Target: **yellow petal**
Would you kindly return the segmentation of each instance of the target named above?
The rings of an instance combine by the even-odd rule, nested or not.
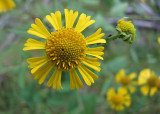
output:
[[[61,12],[60,11],[56,11],[54,15],[54,13],[51,13],[51,15],[47,15],[46,18],[51,24],[55,29],[56,30],[60,29],[61,27],[62,29],[61,16]]]
[[[65,18],[66,24],[66,28],[72,28],[76,19],[78,15],[78,12],[77,11],[73,13],[73,10],[70,10],[70,11],[67,9],[63,10],[65,11]]]
[[[124,96],[124,103],[128,108],[131,104],[131,98],[129,94],[128,94]]]
[[[91,17],[89,16],[86,17],[86,16],[83,12],[80,16],[75,28],[76,31],[81,32],[86,28],[95,22],[94,20],[90,20]]]
[[[29,38],[25,44],[23,45],[27,46],[23,48],[24,51],[28,50],[39,49],[45,49],[45,43],[44,43],[40,41],[39,41]]]
[[[98,58],[102,60],[104,59],[100,56],[104,54],[103,52],[98,51],[94,51],[92,50],[97,49],[95,48],[91,49],[93,48],[89,48],[86,50],[86,54],[97,57]]]
[[[46,56],[42,56],[44,57],[39,57],[31,58],[27,59],[27,61],[30,65],[27,67],[32,68],[33,68],[31,72],[33,73],[34,72],[40,68],[42,66],[49,61],[48,57]]]
[[[119,88],[118,90],[118,94],[125,95],[128,93],[127,89],[125,88]]]
[[[102,29],[100,27],[96,32],[89,36],[85,38],[86,42],[93,39],[98,35],[101,33]]]
[[[124,106],[121,104],[118,105],[114,108],[118,111],[124,110]]]
[[[58,75],[58,70],[55,70],[54,72],[48,81],[47,84],[48,87],[52,86],[53,82],[55,82],[57,76],[58,76],[57,73]],[[57,83],[53,83],[55,84]]]
[[[110,100],[115,94],[115,90],[112,88],[110,88],[106,94],[107,98],[107,100]]]
[[[136,73],[131,73],[129,76],[129,77],[132,81],[135,77],[136,78],[137,73],[136,75]]]
[[[157,91],[158,90],[157,87],[152,87],[150,90],[150,96],[153,96]]]
[[[129,88],[130,92],[133,93],[135,92],[136,88],[135,87],[130,85]]]
[[[4,11],[5,13],[8,9],[9,10],[15,7],[16,6],[14,2],[11,0],[0,0],[0,12]]]
[[[105,34],[103,33],[95,35],[93,34],[95,36],[92,36],[92,35],[86,38],[85,39],[87,43],[87,44],[94,41],[101,39]]]
[[[138,76],[138,81],[139,85],[145,84],[150,76],[151,76],[151,72],[150,69],[145,69],[141,71],[139,77]]]
[[[61,78],[62,70],[56,69],[52,75],[47,83],[48,88],[49,87],[53,85],[53,87],[51,88],[56,89],[56,87],[58,91],[61,87]]]
[[[40,37],[45,38],[45,39],[49,37],[50,35],[50,34],[43,24],[39,18],[36,18],[35,21],[36,24],[31,24],[32,29],[31,27],[27,32],[30,34]]]
[[[70,70],[70,88],[73,89],[75,88],[75,85],[78,90],[80,86],[82,89],[84,86],[78,75],[79,74],[77,74],[75,69],[71,69],[73,70]]]
[[[119,84],[121,82],[121,78],[125,76],[125,71],[126,70],[122,69],[116,74],[116,80]]]
[[[97,66],[100,66],[100,63],[98,62],[91,61],[87,58],[85,57],[82,63],[83,63],[89,67],[99,72],[101,69],[101,68]]]
[[[104,47],[98,47],[94,48],[87,48],[86,52],[97,53],[97,55],[103,55],[105,53],[101,52],[104,50]]]
[[[158,42],[160,45],[160,37],[158,37]]]
[[[99,77],[91,71],[83,65],[82,66],[81,64],[77,67],[83,78],[86,83],[86,84],[90,86],[92,81],[93,84],[94,82],[93,78],[94,79],[96,79]]]
[[[143,86],[142,85],[141,90],[142,94],[146,96],[148,94],[149,90],[149,86],[147,85]]]
[[[97,40],[86,42],[87,45],[92,44],[102,43],[106,43],[106,40],[104,39],[97,39]]]
[[[53,67],[53,64],[51,63],[49,63],[41,67],[35,72],[34,71],[33,76],[35,76],[35,80],[39,79],[38,83],[41,84],[42,84],[46,77]]]

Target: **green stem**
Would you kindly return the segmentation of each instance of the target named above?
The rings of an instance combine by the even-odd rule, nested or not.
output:
[[[118,35],[113,35],[107,38],[107,41],[110,41],[115,39],[119,37],[121,34],[116,34]]]

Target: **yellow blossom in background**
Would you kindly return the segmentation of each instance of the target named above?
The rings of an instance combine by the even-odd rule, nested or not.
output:
[[[131,43],[131,44],[135,42],[136,34],[136,30],[132,22],[133,21],[127,21],[124,19],[128,17],[125,17],[123,18],[118,21],[116,30],[121,34],[120,37],[122,40],[127,42]]]
[[[146,95],[150,94],[150,96],[153,96],[157,91],[158,90],[157,85],[159,80],[157,76],[156,76],[154,72],[149,69],[145,69],[141,71],[138,78],[138,84],[141,85],[142,85],[141,90],[142,94],[146,96]]]
[[[160,37],[158,37],[158,42],[160,45]]]
[[[116,75],[116,82],[121,84],[124,89],[130,89],[128,90],[132,93],[135,92],[136,88],[134,87],[136,83],[134,80],[135,79],[137,74],[136,73],[132,73],[128,75],[125,74],[125,70],[123,69],[121,69]]]
[[[125,110],[124,109],[125,106],[129,107],[131,103],[131,100],[130,95],[129,95],[127,90],[123,88],[119,88],[118,91],[119,92],[114,92],[116,91],[112,88],[110,88],[106,94],[106,98],[108,101],[108,102],[111,106],[111,108],[116,110],[117,111]]]
[[[34,77],[35,75],[35,80],[39,80],[38,84],[42,84],[49,73],[52,69],[56,69],[52,75],[49,79],[47,85],[48,87],[52,86],[53,89],[58,89],[62,88],[61,85],[61,76],[63,71],[69,71],[70,75],[70,88],[73,89],[76,87],[78,89],[84,87],[84,86],[76,71],[78,69],[84,80],[87,85],[90,86],[98,76],[86,67],[87,66],[99,72],[101,70],[100,65],[98,61],[99,59],[103,60],[103,57],[101,57],[104,53],[103,54],[104,47],[99,47],[91,48],[87,47],[91,44],[104,43],[106,43],[106,40],[100,38],[102,38],[105,34],[100,32],[103,30],[100,28],[93,34],[85,38],[83,34],[82,35],[82,31],[95,22],[94,20],[90,20],[92,16],[86,16],[86,14],[82,13],[79,18],[74,28],[74,24],[78,16],[78,12],[73,12],[73,10],[64,9],[65,15],[65,26],[62,26],[62,22],[61,24],[62,19],[61,12],[59,11],[54,12],[56,13],[51,13],[51,15],[47,15],[46,18],[50,24],[54,27],[55,31],[50,33],[45,27],[41,21],[40,19],[36,18],[35,20],[35,24],[31,24],[32,29],[31,27],[28,31],[28,33],[42,38],[46,40],[43,42],[33,39],[29,38],[25,44],[24,50],[42,49],[45,50],[45,56],[41,57],[30,58],[26,61],[29,63],[29,68],[32,68],[31,73]],[[91,56],[93,57],[88,57]]]
[[[145,3],[147,1],[145,0],[141,0],[141,2]]]
[[[159,91],[160,89],[160,77],[158,77],[157,87]]]
[[[13,0],[0,0],[0,12],[4,11],[5,13],[8,9],[9,10],[15,7],[15,2],[14,4]]]

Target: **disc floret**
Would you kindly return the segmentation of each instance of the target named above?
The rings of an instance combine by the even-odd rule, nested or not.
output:
[[[86,43],[84,39],[84,37],[81,33],[77,32],[72,28],[63,28],[53,32],[52,32],[50,37],[48,39],[47,37],[46,46],[46,53],[47,55],[54,64],[58,69],[67,70],[74,68],[79,64],[80,64],[84,57],[85,57]]]

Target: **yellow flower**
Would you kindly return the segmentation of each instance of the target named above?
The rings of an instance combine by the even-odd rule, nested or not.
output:
[[[146,96],[147,95],[149,94],[150,91],[150,96],[152,96],[156,93],[158,89],[157,88],[158,80],[159,80],[157,76],[156,76],[154,72],[149,69],[145,69],[141,71],[138,78],[138,84],[141,85],[142,85],[141,90],[142,94]]]
[[[15,3],[11,0],[0,0],[0,12],[4,11],[5,13],[8,9],[9,10],[15,7]]]
[[[145,3],[147,1],[145,0],[141,0],[141,2]]]
[[[130,89],[128,90],[132,93],[135,92],[136,88],[134,86],[136,82],[134,81],[133,81],[136,77],[137,74],[136,73],[132,73],[127,76],[125,75],[125,71],[126,70],[122,69],[116,74],[116,79],[117,83],[120,83],[124,89]]]
[[[158,79],[157,85],[157,89],[160,90],[160,76]]]
[[[103,60],[103,57],[101,57],[104,53],[103,54],[104,47],[99,47],[91,48],[87,47],[91,44],[104,43],[106,43],[106,40],[100,38],[102,38],[105,34],[100,32],[103,30],[100,28],[93,34],[85,38],[83,34],[82,35],[82,31],[95,22],[94,20],[90,20],[91,16],[86,16],[86,14],[82,13],[79,18],[77,23],[74,28],[74,22],[75,22],[78,15],[78,12],[73,12],[73,10],[64,9],[65,15],[65,20],[66,26],[62,26],[61,19],[62,21],[61,12],[59,11],[54,12],[56,13],[51,13],[51,15],[47,15],[46,18],[54,28],[55,30],[56,31],[50,33],[45,27],[41,21],[40,19],[36,18],[35,21],[36,24],[31,24],[32,29],[31,27],[28,31],[28,33],[45,39],[45,42],[38,41],[34,39],[29,38],[25,44],[26,47],[23,48],[23,50],[44,49],[45,51],[45,56],[42,57],[30,58],[26,61],[30,64],[28,67],[32,69],[30,73],[34,76],[36,80],[39,79],[39,84],[43,83],[46,77],[52,69],[53,67],[55,70],[53,74],[50,78],[47,84],[48,87],[52,86],[53,90],[57,88],[59,90],[61,87],[61,79],[62,71],[69,71],[70,75],[70,88],[73,89],[76,87],[78,89],[83,87],[84,86],[78,75],[76,71],[78,68],[78,70],[82,76],[87,85],[91,86],[91,83],[94,83],[94,79],[98,78],[99,77],[85,66],[87,66],[99,72],[101,70],[100,65],[98,61],[99,59]],[[93,56],[94,58],[90,57]]]
[[[133,24],[132,25],[132,21],[127,21],[123,20],[126,18],[123,18],[119,20],[117,26],[116,30],[121,34],[120,37],[121,38],[125,41],[130,43],[134,43],[135,41],[136,34],[136,30]]]
[[[131,99],[129,94],[128,94],[127,90],[123,88],[119,88],[118,91],[118,93],[115,93],[115,90],[113,88],[109,89],[109,90],[106,94],[107,97],[105,98],[109,101],[108,102],[111,106],[111,108],[116,110],[117,111],[124,110],[124,106],[125,106],[129,107],[131,103]]]
[[[158,37],[158,42],[160,45],[160,37]]]

